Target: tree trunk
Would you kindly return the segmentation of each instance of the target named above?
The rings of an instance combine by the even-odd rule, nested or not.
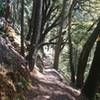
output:
[[[90,100],[94,100],[94,98],[97,88],[100,84],[100,41],[98,41],[97,44],[96,51],[95,51],[93,60],[89,74],[84,86],[82,90],[82,93],[86,95],[86,97]]]
[[[24,0],[21,0],[21,55],[24,56]]]
[[[100,20],[99,23],[98,23],[96,28],[94,30],[90,37],[88,39],[84,46],[80,56],[79,58],[78,67],[77,77],[76,84],[77,87],[80,88],[83,86],[84,76],[84,74],[87,62],[89,54],[94,44],[94,42],[95,42],[97,37],[100,32]]]
[[[73,49],[72,45],[71,34],[70,33],[68,34],[69,40],[69,61],[71,74],[71,82],[74,83],[75,81],[75,73],[73,61]]]
[[[10,16],[11,13],[10,8],[10,0],[6,0],[5,3],[6,1],[5,10],[4,16],[6,20],[7,21]]]
[[[29,59],[28,57],[29,61],[29,65],[31,71],[32,70],[34,66],[34,61],[36,56],[35,52],[36,54],[35,50],[36,52],[36,48],[38,44],[40,37],[41,27],[42,13],[42,8],[43,0],[34,0],[33,7],[33,13],[32,11],[33,15],[32,13],[33,19],[32,25],[33,23],[32,27],[33,25],[33,32],[31,40],[30,48],[29,55]],[[34,59],[33,57],[34,55]]]
[[[69,62],[71,74],[71,82],[74,83],[75,81],[75,73],[73,61],[73,48],[72,44],[71,31],[71,27],[72,13],[74,8],[77,3],[77,1],[75,0],[73,0],[69,10],[68,17],[68,36],[69,50]]]
[[[31,37],[32,33],[31,35],[32,31],[32,20],[33,16],[32,15],[31,19],[28,19],[28,25],[29,29],[28,33],[26,37],[26,40],[29,41]]]
[[[63,6],[61,14],[61,20],[60,25],[60,29],[58,35],[59,33],[58,37],[57,46],[56,44],[55,53],[54,63],[54,67],[57,71],[58,70],[59,58],[60,51],[62,42],[63,41],[62,32],[64,19],[65,8],[66,6],[65,7],[66,3],[66,0],[63,0]]]

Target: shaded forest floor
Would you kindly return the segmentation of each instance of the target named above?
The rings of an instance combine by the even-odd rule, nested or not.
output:
[[[40,100],[40,98],[43,100],[68,100],[66,99],[70,100],[74,100],[79,94],[79,92],[72,88],[66,85],[62,82],[59,81],[52,78],[50,79],[49,77],[51,76],[46,75],[48,76],[46,76],[39,78],[32,76],[32,86],[33,92],[35,89],[35,93],[39,94],[38,95],[35,100]]]

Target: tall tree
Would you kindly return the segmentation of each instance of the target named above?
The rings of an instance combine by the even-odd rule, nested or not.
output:
[[[51,0],[44,0],[43,5],[42,21],[41,32],[40,40],[39,43],[44,42],[45,38],[48,33],[49,32],[58,25],[59,25],[60,16],[59,9],[58,5],[56,5],[57,1]]]
[[[21,0],[21,55],[24,56],[24,0]]]
[[[69,51],[69,61],[71,74],[71,82],[74,83],[75,81],[75,73],[73,61],[73,49],[72,44],[71,31],[71,25],[72,15],[75,5],[76,7],[77,1],[78,0],[73,0],[73,1],[70,7],[68,14],[68,37]]]
[[[66,4],[66,0],[63,0],[63,6],[61,14],[60,26],[60,30],[59,30],[57,43],[55,49],[55,54],[54,63],[54,67],[57,71],[58,70],[59,58],[60,51],[62,42],[63,42],[62,29],[63,29],[64,17],[65,10]]]
[[[89,54],[94,44],[94,42],[95,42],[97,37],[100,32],[100,18],[96,28],[94,30],[90,37],[88,39],[84,46],[80,56],[79,58],[78,67],[77,77],[76,84],[78,88],[81,88],[83,85],[84,78],[84,74],[87,62]]]
[[[35,52],[37,48],[38,43],[40,38],[41,30],[41,26],[42,14],[42,10],[43,0],[34,0],[33,5],[33,12],[32,10],[33,21],[32,19],[33,23],[32,21],[33,33],[31,39],[30,49],[28,50],[30,50],[29,53],[29,59],[28,57],[29,62],[29,66],[30,70],[32,70],[34,66],[35,56],[36,58],[36,52]]]
[[[45,38],[50,31],[58,25],[59,25],[60,16],[59,11],[60,7],[57,5],[57,1],[51,0],[43,0],[42,12],[42,16],[41,29],[41,34],[40,38],[39,43],[44,42]],[[33,17],[32,16],[30,20],[29,18],[29,31],[26,37],[26,40],[30,41],[32,34],[32,21]]]
[[[96,51],[95,51],[93,60],[90,71],[84,86],[82,90],[82,93],[86,95],[86,97],[90,100],[94,100],[94,95],[95,97],[96,91],[97,89],[100,84],[100,39],[97,43]]]

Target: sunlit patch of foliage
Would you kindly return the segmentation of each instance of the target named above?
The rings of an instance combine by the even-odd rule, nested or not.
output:
[[[96,93],[95,100],[100,100],[100,93]]]

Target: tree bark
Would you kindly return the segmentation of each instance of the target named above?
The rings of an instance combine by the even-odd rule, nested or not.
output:
[[[36,51],[35,53],[36,49],[36,48],[38,44],[40,38],[41,28],[42,13],[42,8],[43,0],[34,0],[33,7],[33,12],[31,13],[33,13],[32,17],[33,15],[33,20],[32,25],[33,23],[32,27],[33,25],[33,32],[31,40],[30,48],[29,55],[29,59],[28,57],[29,61],[29,66],[30,70],[32,70],[34,66],[35,56],[36,58]],[[34,55],[34,59],[33,57]]]
[[[97,89],[100,84],[100,41],[98,41],[97,44],[96,51],[95,51],[93,60],[90,71],[84,86],[82,90],[82,93],[86,95],[86,97],[90,100],[94,100],[94,95],[95,97],[96,91]]]
[[[55,49],[55,54],[54,63],[54,67],[57,71],[58,70],[59,58],[61,46],[63,40],[62,33],[63,26],[64,20],[64,16],[65,10],[66,0],[63,0],[63,6],[61,14],[60,27],[59,34],[58,32],[59,36],[58,34],[58,39]]]
[[[71,31],[71,27],[72,13],[74,8],[77,3],[77,2],[78,1],[74,0],[73,1],[70,7],[68,15],[68,36],[69,50],[69,62],[71,74],[71,82],[74,83],[75,83],[75,73],[73,61],[73,49],[72,42]]]
[[[84,46],[80,56],[79,59],[78,66],[77,77],[76,84],[77,88],[82,88],[84,79],[84,74],[87,62],[89,54],[94,44],[94,42],[95,42],[97,37],[100,32],[100,19],[99,21],[96,28],[94,30],[90,37],[88,39]]]
[[[31,19],[28,19],[28,25],[29,29],[28,33],[26,37],[26,40],[29,41],[31,37],[32,33],[31,35],[32,31],[32,20],[33,16],[32,15]]]
[[[21,0],[21,55],[24,56],[24,0]]]

